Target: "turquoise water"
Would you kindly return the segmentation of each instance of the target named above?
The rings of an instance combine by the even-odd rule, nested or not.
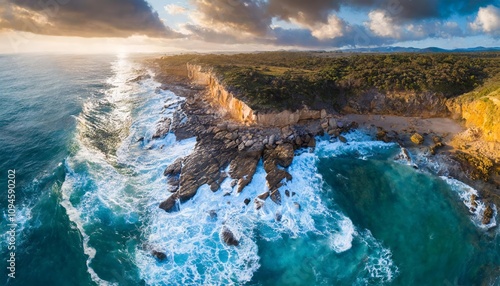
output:
[[[192,200],[182,205],[180,213],[166,213],[158,208],[158,203],[169,196],[163,170],[176,159],[192,152],[196,143],[195,138],[179,141],[171,134],[160,140],[151,140],[157,122],[164,117],[172,117],[183,100],[171,92],[159,90],[160,84],[148,77],[135,82],[138,75],[150,72],[131,56],[25,56],[0,56],[0,141],[1,187],[6,190],[7,169],[16,169],[16,279],[8,279],[5,261],[2,265],[1,282],[7,285],[301,285],[500,285],[500,241],[497,228],[489,231],[478,223],[479,217],[470,213],[463,201],[475,191],[459,182],[427,174],[393,158],[402,150],[396,145],[377,142],[360,132],[348,133],[349,145],[321,138],[315,152],[300,151],[289,170],[294,180],[282,189],[283,204],[278,206],[269,201],[258,211],[242,202],[266,191],[265,172],[260,164],[251,184],[239,195],[231,192],[230,179],[223,182],[221,191],[213,193],[204,185]],[[7,260],[7,195],[0,203],[4,215],[1,224],[1,261]],[[229,247],[220,242],[221,227],[228,227],[240,239],[240,247]],[[167,260],[160,262],[151,256],[151,250],[166,252]],[[285,188],[296,195],[290,197],[284,195]]]

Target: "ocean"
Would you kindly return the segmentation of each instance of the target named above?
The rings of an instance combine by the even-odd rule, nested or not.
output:
[[[469,213],[470,195],[478,192],[462,183],[446,177],[438,177],[394,158],[403,151],[397,144],[380,142],[358,130],[345,135],[349,145],[319,137],[315,151],[299,150],[289,171],[294,178],[286,187],[293,196],[284,200],[281,206],[269,203],[259,210],[242,202],[248,197],[254,197],[266,190],[265,172],[260,162],[253,180],[240,194],[224,195],[231,188],[229,178],[223,182],[220,191],[213,193],[208,186],[202,186],[194,198],[182,205],[179,212],[167,213],[157,207],[169,194],[164,169],[170,164],[194,150],[196,138],[178,141],[172,133],[162,139],[153,140],[157,122],[164,117],[172,117],[184,99],[169,91],[162,90],[149,69],[136,56],[120,55],[0,55],[0,175],[2,220],[0,224],[1,284],[6,285],[372,285],[500,285],[500,236],[495,220],[488,226],[482,226],[479,212],[485,207],[480,204],[475,214]],[[238,247],[228,246],[221,242],[220,233],[222,226],[230,228],[241,243]],[[15,205],[14,239],[10,230],[9,204]],[[161,262],[150,254],[154,250],[164,252],[167,258]],[[15,255],[14,278],[9,276],[11,251]],[[8,201],[9,189],[15,190],[15,201]],[[427,164],[430,169],[440,167],[430,160]],[[9,182],[9,176],[15,169],[15,182]],[[275,221],[276,213],[281,214],[281,221]]]

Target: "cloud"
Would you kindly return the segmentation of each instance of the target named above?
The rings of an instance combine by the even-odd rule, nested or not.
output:
[[[500,36],[500,9],[492,5],[488,5],[490,6],[480,8],[477,15],[476,20],[469,25],[473,30],[480,31]]]
[[[310,27],[311,32],[313,36],[321,40],[324,39],[332,39],[343,35],[346,23],[341,19],[335,15],[330,15],[328,18],[328,22],[324,24],[316,24]]]
[[[272,20],[267,14],[265,9],[266,2],[259,0],[248,1],[228,0],[192,0],[193,5],[195,6],[197,11],[191,15],[196,23],[206,28],[231,30],[235,33],[240,33],[244,32],[256,35],[263,35],[267,33]]]
[[[127,37],[133,35],[146,35],[152,37],[162,37],[171,38],[183,36],[163,24],[158,15],[145,0],[87,0],[83,1],[73,0],[49,0],[45,1],[31,0],[4,0],[0,12],[0,29],[6,29],[30,32],[37,34],[90,37]]]
[[[405,23],[414,21],[429,20],[441,20],[446,19],[453,15],[469,15],[477,11],[477,7],[479,7],[498,2],[498,0],[477,0],[473,1],[467,0],[422,0],[418,1],[412,0],[353,0],[349,1],[345,0],[342,5],[365,9],[376,10],[385,10],[396,23]]]
[[[188,12],[188,9],[184,7],[174,4],[168,4],[170,5],[166,5],[164,8],[166,12],[172,15],[175,15],[184,14]]]
[[[307,0],[308,1],[300,0],[269,0],[267,8],[269,14],[282,20],[289,21],[294,21],[309,26],[313,26],[319,23],[327,24],[332,11],[338,11],[340,7],[341,1]]]
[[[377,35],[383,37],[401,38],[401,27],[394,23],[394,20],[389,14],[386,10],[373,10],[368,14],[370,21],[366,23],[370,30]]]

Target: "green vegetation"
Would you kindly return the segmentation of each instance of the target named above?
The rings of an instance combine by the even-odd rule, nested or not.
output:
[[[312,108],[339,108],[346,99],[353,95],[374,90],[381,92],[433,92],[442,94],[448,98],[452,98],[474,90],[500,72],[500,53],[426,54],[409,53],[393,54],[355,54],[300,52],[268,52],[263,53],[224,55],[181,55],[164,58],[160,62],[163,68],[181,67],[187,62],[198,64],[212,68],[220,76],[220,80],[233,92],[237,94],[253,108],[258,110],[271,108],[288,109],[296,109],[306,105]]]

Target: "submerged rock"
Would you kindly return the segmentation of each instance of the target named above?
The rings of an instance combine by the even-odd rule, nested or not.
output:
[[[164,118],[164,119],[160,121],[157,125],[157,129],[155,133],[152,138],[155,139],[161,138],[165,137],[170,130],[171,124],[172,122],[170,118]]]

